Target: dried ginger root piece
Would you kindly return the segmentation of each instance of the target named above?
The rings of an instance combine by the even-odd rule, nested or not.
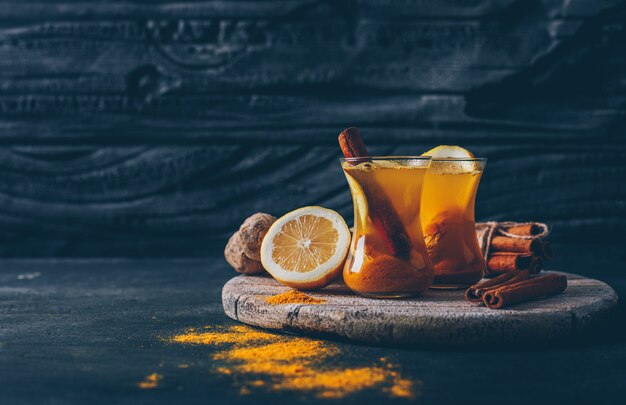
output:
[[[224,254],[227,261],[237,272],[245,274],[258,274],[263,272],[264,270],[260,262],[247,257],[243,249],[244,243],[241,235],[239,231],[236,231],[230,238],[226,246]]]
[[[244,252],[248,258],[260,261],[260,249],[262,241],[269,228],[278,219],[271,215],[263,213],[255,213],[244,221],[239,230],[240,233],[244,242],[243,248]]]
[[[269,228],[277,219],[269,214],[261,213],[256,213],[245,220],[237,232],[232,235],[226,246],[224,254],[227,261],[237,272],[245,274],[259,274],[265,271],[260,261],[260,247],[263,239]]]

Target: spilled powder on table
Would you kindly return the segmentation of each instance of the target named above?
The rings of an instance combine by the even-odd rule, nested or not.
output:
[[[137,383],[137,387],[144,389],[153,389],[158,387],[159,383],[163,378],[163,376],[157,373],[153,373],[149,375],[148,375],[141,381]]]
[[[212,358],[220,363],[214,370],[219,373],[232,376],[234,381],[241,382],[236,376],[250,376],[250,382],[240,384],[239,391],[240,395],[248,395],[259,389],[267,389],[275,391],[289,391],[313,394],[319,398],[343,398],[351,394],[366,390],[375,390],[389,397],[404,398],[416,398],[422,381],[413,381],[402,377],[394,364],[383,358],[368,366],[343,368],[326,364],[331,358],[341,354],[340,348],[333,343],[306,338],[285,336],[261,331],[245,326],[239,325],[225,328],[219,327],[207,327],[201,330],[191,329],[168,340],[173,343],[216,346],[220,349]]]

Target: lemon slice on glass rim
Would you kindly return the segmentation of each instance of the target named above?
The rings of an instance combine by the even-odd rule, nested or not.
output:
[[[434,158],[449,158],[470,159],[475,158],[474,154],[468,150],[462,147],[454,145],[440,145],[422,154],[422,156],[430,156]]]
[[[455,172],[459,173],[472,172],[476,171],[480,169],[480,164],[477,162],[474,154],[468,150],[462,147],[454,145],[440,145],[422,154],[422,156],[431,156],[434,160],[431,164],[431,170],[434,172]]]
[[[261,247],[261,261],[265,269],[278,281],[293,288],[307,290],[321,288],[333,281],[341,272],[348,250],[351,237],[349,229],[344,220],[337,212],[317,206],[309,206],[292,211],[279,218],[270,228],[264,238]]]

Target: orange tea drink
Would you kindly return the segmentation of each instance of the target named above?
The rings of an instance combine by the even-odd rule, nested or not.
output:
[[[345,264],[343,274],[346,285],[355,292],[365,296],[381,298],[397,298],[411,296],[427,289],[432,282],[433,270],[426,249],[420,223],[420,202],[422,195],[422,185],[430,163],[430,158],[418,157],[368,157],[342,159],[342,166],[352,193],[354,209],[354,230],[348,257]]]
[[[481,279],[486,265],[476,234],[474,211],[476,194],[486,160],[471,157],[463,158],[438,158],[433,156],[432,162],[424,181],[424,188],[421,203],[421,222],[427,249],[434,268],[433,288],[459,288],[471,285]],[[425,155],[431,155],[428,151]]]

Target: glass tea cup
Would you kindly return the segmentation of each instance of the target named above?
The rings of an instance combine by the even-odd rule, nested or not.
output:
[[[421,222],[428,253],[434,268],[434,278],[432,288],[462,288],[473,284],[482,278],[486,265],[475,230],[475,200],[480,180],[486,164],[486,158],[433,158],[425,177],[421,202]]]
[[[432,158],[421,157],[365,157],[341,159],[341,164],[347,179],[353,199],[354,211],[354,231],[348,257],[345,264],[343,274],[346,285],[355,292],[361,295],[378,298],[398,298],[412,296],[428,288],[433,279],[433,268],[428,256],[421,227],[420,214],[423,182]]]

